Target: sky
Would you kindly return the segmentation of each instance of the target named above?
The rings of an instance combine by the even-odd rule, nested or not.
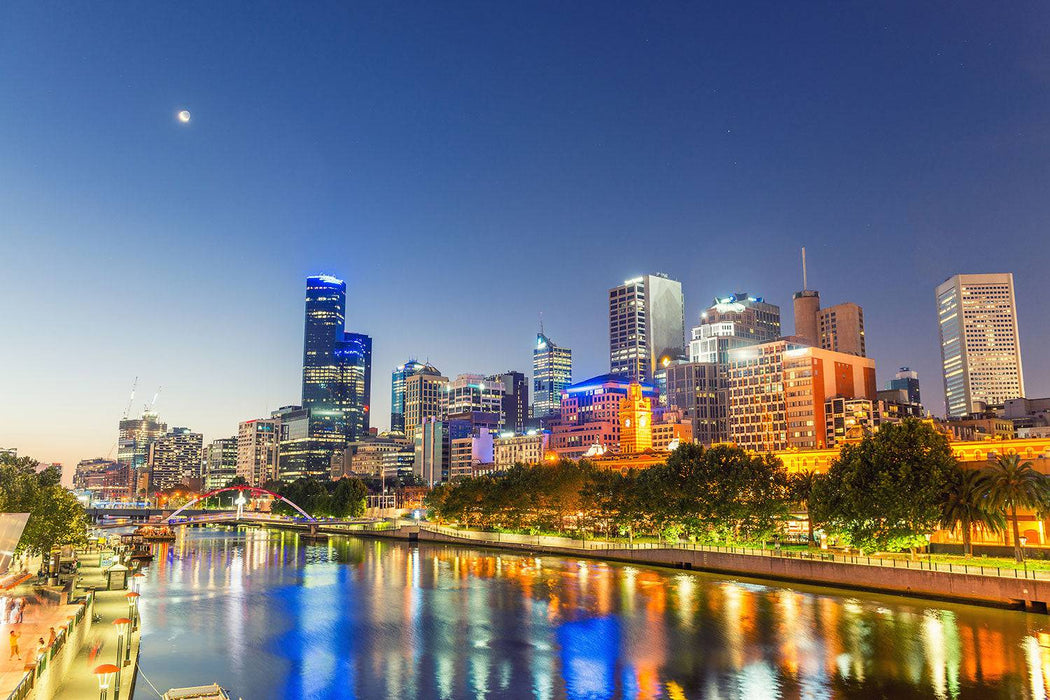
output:
[[[1050,42],[1050,5],[1041,2],[727,3],[260,2],[56,3],[8,0],[0,8],[0,444],[49,463],[115,455],[117,425],[138,376],[133,415],[162,387],[155,409],[170,426],[189,426],[210,440],[235,434],[239,422],[300,401],[305,276],[329,272],[348,281],[348,329],[373,336],[372,425],[388,427],[390,370],[410,358],[429,360],[447,375],[529,369],[540,314],[553,341],[573,348],[576,379],[608,372],[607,289],[637,274],[661,271],[683,282],[688,328],[714,297],[745,290],[782,306],[785,333],[791,331],[791,294],[801,287],[800,248],[806,245],[810,283],[826,305],[852,300],[864,307],[868,346],[882,387],[902,364],[918,370],[926,406],[943,412],[934,286],[955,273],[1014,272],[1028,396],[1050,396],[1050,327],[1045,284],[1050,243]]]

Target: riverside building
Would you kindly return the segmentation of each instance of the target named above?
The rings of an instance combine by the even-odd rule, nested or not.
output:
[[[985,411],[987,407],[1002,405],[1008,400],[1023,397],[1025,393],[1019,339],[1013,278],[1011,273],[999,274],[962,274],[951,277],[936,288],[946,409],[948,417],[960,417]]]
[[[681,283],[662,274],[648,274],[625,281],[622,285],[609,289],[610,374],[619,374],[644,382],[651,382],[659,358],[665,355],[675,358],[684,352],[684,302]]]
[[[533,393],[532,418],[543,418],[558,414],[560,405],[562,392],[572,383],[572,349],[559,346],[541,331],[536,338],[536,343],[533,349]]]
[[[741,447],[758,452],[766,452],[789,449],[822,449],[827,446],[826,423],[826,400],[837,397],[876,400],[875,361],[853,355],[820,349],[789,340],[779,340],[751,347],[739,348],[730,353],[728,418],[730,439]]]

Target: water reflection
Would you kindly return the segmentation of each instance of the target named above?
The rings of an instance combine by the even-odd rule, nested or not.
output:
[[[323,546],[304,545],[290,532],[204,530],[185,533],[175,544],[161,546],[143,584],[143,671],[156,685],[169,687],[217,681],[243,698],[536,698],[540,699],[830,697],[1044,697],[1050,683],[1050,617],[877,596],[849,595],[827,589],[770,585],[703,574],[530,555],[370,540],[340,539]]]

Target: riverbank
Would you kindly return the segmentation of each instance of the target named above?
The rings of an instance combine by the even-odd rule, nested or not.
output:
[[[427,523],[398,524],[392,527],[322,523],[314,527],[321,533],[387,538],[411,542],[425,541],[578,557],[744,576],[782,581],[1047,613],[1050,602],[1050,579],[1045,572],[1025,571],[968,565],[963,566],[819,553],[801,553],[694,545],[666,545],[580,540],[557,537],[521,535],[464,530]],[[301,530],[307,529],[304,524],[270,523],[264,526]]]

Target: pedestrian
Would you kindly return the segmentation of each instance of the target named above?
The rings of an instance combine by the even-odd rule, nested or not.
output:
[[[9,660],[12,658],[19,659],[21,658],[19,647],[19,642],[20,634],[12,629],[9,634],[10,653]]]
[[[19,599],[17,606],[16,617],[16,623],[21,624],[23,621],[26,604],[26,600],[24,597]]]
[[[49,638],[47,644],[48,647],[52,646],[56,639],[56,632],[54,627],[49,627]]]

